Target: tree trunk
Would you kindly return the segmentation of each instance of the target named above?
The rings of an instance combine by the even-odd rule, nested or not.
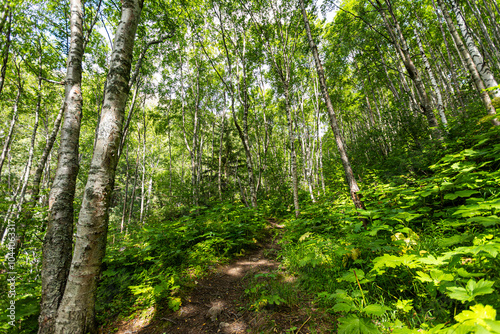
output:
[[[2,13],[0,17],[0,34],[2,33],[7,17],[10,13],[10,9],[8,5],[8,3],[6,3],[2,5],[1,12]]]
[[[35,171],[32,185],[31,198],[32,203],[31,208],[35,206],[37,201],[39,200],[40,186],[42,179],[43,172],[46,167],[50,153],[51,152],[56,139],[59,132],[61,121],[63,117],[64,111],[64,104],[60,109],[58,114],[54,122],[54,126],[50,135],[47,140],[43,151],[38,163],[37,167]]]
[[[33,126],[33,130],[30,144],[30,148],[28,156],[28,160],[23,176],[22,186],[19,198],[17,205],[17,213],[15,218],[18,219],[22,211],[25,198],[25,194],[27,187],[31,168],[33,160],[36,140],[36,137],[39,124],[39,115],[41,106],[42,92],[42,68],[41,59],[39,59],[38,91],[37,103],[35,111],[35,122]],[[24,242],[26,226],[30,219],[22,219],[18,231],[18,241],[16,245],[15,255],[16,259],[18,251],[22,246]]]
[[[447,24],[449,30],[462,56],[466,61],[467,66],[476,86],[476,87],[487,110],[488,115],[494,116],[496,115],[496,111],[491,102],[491,99],[489,95],[485,90],[485,87],[477,68],[471,56],[467,50],[455,27],[451,18],[442,0],[437,0],[438,6],[439,6]],[[490,121],[496,126],[500,125],[500,121],[495,118]]]
[[[80,211],[73,257],[64,295],[59,308],[56,323],[56,334],[84,334],[95,331],[95,308],[96,288],[105,251],[109,216],[108,211],[114,184],[115,171],[118,160],[118,151],[122,134],[122,127],[129,89],[129,82],[135,36],[143,5],[142,0],[123,0],[122,5],[121,19],[117,29],[107,80],[108,84],[105,97],[97,143],[93,155]]]
[[[222,159],[223,141],[225,124],[226,104],[226,95],[224,91],[224,104],[222,117],[219,141],[219,145],[218,164],[218,188],[219,200],[222,201]]]
[[[297,166],[297,162],[295,146],[295,136],[293,128],[293,123],[291,113],[290,99],[289,88],[289,83],[287,79],[286,82],[283,82],[285,98],[285,107],[287,119],[289,135],[290,155],[290,163],[292,183],[293,198],[295,213],[295,217],[299,217],[300,211],[298,193],[298,183]]]
[[[330,119],[330,124],[335,137],[335,139],[345,173],[346,179],[349,187],[351,198],[356,208],[360,209],[364,209],[364,205],[358,192],[360,191],[349,160],[340,132],[335,113],[328,91],[323,69],[316,45],[312,37],[311,31],[307,14],[303,0],[299,0],[309,43],[309,46],[313,54],[322,94],[326,104]]]
[[[147,129],[145,112],[145,108],[143,105],[143,143],[142,166],[141,193],[141,200],[140,213],[140,217],[139,221],[141,225],[143,224],[144,214],[145,196],[145,187],[146,165],[146,135]]]
[[[434,74],[431,66],[424,49],[422,42],[420,38],[419,33],[415,27],[414,31],[416,38],[424,64],[426,70],[429,76],[433,90],[436,95],[437,102],[436,105],[439,116],[440,114],[441,121],[444,127],[447,127],[448,122],[446,116],[444,112],[444,107],[443,100],[440,87],[439,87]]]
[[[441,134],[438,128],[438,123],[432,109],[432,105],[421,77],[411,57],[409,48],[403,35],[397,19],[392,9],[392,6],[388,0],[385,1],[395,26],[394,30],[386,18],[385,13],[379,0],[376,0],[378,6],[376,7],[382,16],[387,29],[391,37],[407,71],[416,88],[421,101],[421,107],[435,138],[441,138]]]
[[[131,224],[135,199],[135,196],[137,184],[138,175],[139,159],[139,154],[137,150],[136,162],[134,176],[134,182],[132,188],[132,193],[131,193],[129,209],[127,224],[126,233],[127,235],[128,228]]]
[[[123,205],[122,215],[120,227],[120,233],[123,233],[124,231],[125,220],[127,203],[128,203],[128,196],[129,178],[130,180],[129,173],[129,169],[128,148],[128,144],[126,147],[126,152],[125,156],[126,162],[126,180]]]
[[[477,6],[475,0],[472,0],[472,5],[469,0],[465,0],[471,9],[481,30],[485,40],[490,50],[494,55],[495,64],[498,69],[500,69],[500,62],[499,64],[500,57],[500,53],[494,42],[492,40],[485,24],[481,15],[481,12]],[[491,27],[495,32],[495,23]],[[495,37],[495,34],[492,35]]]
[[[3,56],[2,54],[3,62],[2,67],[0,71],[0,95],[1,95],[3,88],[5,80],[7,65],[8,64],[9,52],[11,42],[11,38],[12,14],[10,10],[7,10],[5,14],[8,12],[9,20],[8,25],[7,38],[3,51]]]
[[[24,202],[24,197],[27,186],[32,163],[33,159],[35,142],[39,119],[39,108],[36,109],[35,116],[35,121],[31,138],[31,144],[29,149],[28,158],[23,172],[22,177],[19,181],[18,186],[12,198],[13,203],[10,205],[8,210],[4,218],[4,226],[7,226],[10,218],[16,212],[14,219],[18,219],[22,206]],[[26,227],[25,221],[23,220],[20,225],[17,229],[17,240],[16,245],[14,251],[14,256],[16,259],[20,247],[21,247],[24,240],[24,231]],[[1,243],[3,246],[6,236],[5,232],[2,238]]]
[[[250,193],[250,199],[252,207],[257,208],[257,196],[255,186],[255,178],[249,138],[248,131],[248,121],[249,103],[247,87],[247,70],[245,61],[245,45],[244,47],[243,52],[243,56],[241,57],[243,69],[243,88],[239,90],[243,92],[243,97],[242,101],[243,105],[243,130],[241,128],[236,120],[236,115],[233,107],[233,116],[235,120],[235,125],[237,129],[243,144],[246,158],[246,163]],[[246,45],[246,40],[243,44]]]
[[[12,142],[14,130],[18,119],[18,106],[21,95],[22,89],[22,88],[19,84],[16,97],[13,108],[13,113],[11,122],[9,127],[9,131],[5,140],[4,144],[0,158],[0,180],[2,176],[2,171],[5,160],[9,151],[11,142]]]
[[[303,171],[304,175],[304,179],[306,183],[311,199],[314,204],[315,200],[314,194],[313,167],[313,162],[314,142],[311,138],[310,132],[306,120],[304,109],[304,98],[303,96],[300,102],[301,113],[304,130],[302,134],[298,125],[296,126],[299,140],[302,144],[301,146],[304,163]],[[296,125],[298,121],[298,117],[295,112]],[[300,96],[297,97],[300,98]]]
[[[500,27],[498,24],[494,13],[493,13],[486,0],[483,0],[484,7],[485,7],[488,14],[488,21],[491,28],[493,32],[493,36],[495,40],[496,44],[496,46],[500,45]],[[498,11],[498,6],[494,2],[494,7],[495,5]],[[478,10],[478,11],[481,15],[481,11]]]
[[[239,58],[241,59],[243,72],[242,77],[243,84],[238,85],[239,98],[240,102],[243,106],[243,129],[239,124],[234,105],[235,95],[235,90],[232,81],[228,83],[221,77],[221,79],[226,87],[231,97],[231,109],[233,117],[233,121],[237,130],[245,152],[245,162],[247,170],[249,189],[250,187],[250,199],[252,207],[257,207],[257,195],[255,181],[255,176],[248,133],[248,120],[249,104],[247,80],[247,68],[245,59],[246,55],[246,37],[243,33],[243,50],[238,52]],[[234,73],[233,72],[232,65],[226,41],[226,34],[222,20],[222,16],[220,13],[219,15],[222,39],[226,55],[226,59],[228,66],[228,75],[231,79]],[[239,74],[237,74],[237,79],[239,82]],[[236,47],[235,43],[232,44]]]
[[[455,68],[455,63],[454,65],[452,54],[448,42],[445,31],[441,23],[441,19],[434,0],[432,0],[432,5],[436,13],[437,20],[439,24],[440,29],[444,42],[447,53],[448,60],[449,64],[449,68],[451,76],[452,82],[459,100],[459,102],[462,108],[462,111],[465,111],[465,105],[462,96],[459,84],[458,83],[457,76]],[[461,64],[465,65],[463,58],[459,51],[458,55],[462,61]],[[453,40],[455,47],[457,43]],[[465,69],[467,66],[462,67]],[[458,50],[458,47],[455,48]],[[443,60],[445,63],[447,62]]]
[[[481,54],[475,44],[474,40],[472,36],[469,32],[463,15],[460,9],[454,0],[452,0],[451,3],[452,9],[455,14],[457,20],[457,24],[461,32],[470,55],[476,67],[483,82],[487,88],[495,87],[499,85],[493,75],[493,73],[486,62],[484,60]],[[492,92],[495,97],[500,97],[500,89],[496,89]]]
[[[49,213],[47,229],[43,244],[42,277],[42,289],[41,310],[39,318],[39,334],[46,333],[53,333],[58,309],[63,295],[71,261],[73,230],[73,217],[74,213],[73,206],[77,176],[79,168],[79,141],[83,99],[81,94],[82,60],[84,52],[83,45],[84,41],[83,30],[83,8],[81,0],[71,0],[71,43],[67,63],[67,71],[65,83],[64,120],[61,131],[61,140],[58,158],[58,165],[49,198]]]

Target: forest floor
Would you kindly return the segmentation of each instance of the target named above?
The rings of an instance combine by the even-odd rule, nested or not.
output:
[[[114,322],[99,332],[104,333],[131,334],[181,334],[216,333],[232,334],[247,333],[331,333],[334,321],[331,316],[316,308],[313,302],[313,298],[298,290],[294,291],[298,301],[297,305],[269,304],[257,311],[251,308],[252,301],[245,290],[263,280],[270,280],[277,279],[278,275],[272,274],[280,272],[281,284],[291,284],[295,278],[291,276],[286,276],[286,268],[282,268],[277,258],[280,247],[278,243],[280,236],[279,231],[277,238],[270,238],[257,249],[246,253],[227,264],[217,267],[214,272],[202,279],[193,279],[193,287],[182,293],[182,305],[178,311],[174,312],[165,307],[159,307],[159,311],[150,319],[136,318]],[[270,220],[270,229],[280,231],[284,227]]]

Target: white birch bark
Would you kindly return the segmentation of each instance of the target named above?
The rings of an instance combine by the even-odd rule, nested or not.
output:
[[[360,209],[364,209],[364,205],[361,199],[359,192],[360,190],[352,169],[341,134],[337,119],[327,88],[324,72],[318,52],[317,47],[312,37],[309,22],[305,8],[304,2],[303,0],[299,0],[310,49],[312,51],[315,63],[322,94],[326,104],[330,118],[330,123],[341,159],[349,189],[351,197],[356,208]],[[365,220],[363,224],[368,224]]]
[[[448,123],[444,110],[443,98],[442,97],[441,90],[437,82],[431,66],[424,49],[422,42],[420,38],[419,33],[415,27],[414,31],[419,48],[425,68],[429,76],[433,90],[436,95],[436,106],[439,116],[440,114],[441,121],[444,127],[446,127]]]
[[[488,115],[492,116],[496,115],[496,111],[491,102],[491,99],[489,95],[485,90],[486,87],[481,79],[479,72],[472,58],[464,44],[454,25],[452,20],[442,0],[437,0],[438,6],[439,6],[444,17],[449,30],[459,50],[466,62],[469,71],[471,75],[482,100],[487,110]],[[500,125],[500,121],[495,118],[490,121],[496,126]]]
[[[118,156],[118,150],[122,135],[122,128],[129,89],[129,82],[135,36],[143,5],[142,0],[122,0],[122,6],[121,19],[116,32],[107,80],[106,96],[104,102],[98,137],[90,167],[77,225],[76,240],[72,262],[63,298],[58,309],[55,334],[84,334],[95,331],[95,310],[96,286],[105,252],[109,215],[108,210],[114,185],[114,180]]]
[[[79,169],[79,140],[83,100],[81,92],[83,49],[84,40],[83,31],[83,6],[81,0],[71,0],[70,4],[71,14],[70,24],[71,36],[67,65],[67,70],[65,82],[65,96],[62,109],[64,110],[64,120],[62,125],[57,167],[49,198],[49,213],[47,229],[43,243],[42,276],[42,289],[41,310],[39,318],[39,334],[46,333],[53,333],[58,309],[63,295],[71,261],[73,226],[73,204],[76,186],[76,180]]]
[[[478,49],[475,43],[472,35],[469,31],[467,26],[463,15],[459,7],[456,2],[453,0],[451,2],[452,9],[455,14],[457,20],[457,24],[461,32],[470,55],[477,69],[482,80],[487,88],[495,87],[499,85],[498,84],[491,70],[481,54]],[[496,89],[492,92],[495,97],[500,97],[500,89]]]
[[[11,122],[9,127],[9,131],[5,140],[4,143],[1,155],[0,156],[0,178],[1,180],[3,166],[7,157],[13,137],[14,130],[18,119],[18,106],[21,95],[22,90],[21,86],[19,86],[15,101],[13,107],[13,112]]]

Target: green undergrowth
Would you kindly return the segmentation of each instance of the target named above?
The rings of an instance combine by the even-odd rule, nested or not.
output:
[[[280,271],[257,274],[250,278],[248,286],[245,290],[245,295],[249,298],[250,302],[249,309],[257,312],[263,309],[278,309],[286,307],[296,307],[300,302],[294,277],[288,275],[284,272]]]
[[[340,316],[337,325],[338,333],[470,333],[500,333],[500,323],[497,319],[497,312],[500,308],[500,217],[500,133],[498,129],[472,138],[473,145],[448,154],[429,167],[430,172],[422,178],[411,174],[395,177],[387,183],[374,176],[372,185],[367,185],[362,193],[367,210],[354,211],[349,197],[337,196],[306,206],[298,219],[289,219],[282,243],[283,264],[294,274],[298,276],[302,287],[315,294],[317,303],[330,312]],[[366,228],[360,218],[366,218],[369,222]]]
[[[39,257],[39,251],[41,248],[41,240],[31,235],[31,231],[25,236],[27,240],[17,255],[13,268],[11,268],[6,255],[9,250],[4,247],[0,248],[0,278],[0,333],[36,333],[38,326],[38,318],[40,310],[41,280],[40,276],[41,260]],[[31,224],[40,224],[40,220],[32,219]],[[15,299],[15,305],[13,308],[10,302]],[[19,222],[15,221],[18,227]]]
[[[192,279],[206,275],[212,267],[247,249],[255,246],[265,235],[265,221],[261,213],[234,203],[224,203],[209,207],[193,207],[191,213],[174,219],[165,219],[130,233],[113,244],[113,236],[109,236],[108,247],[101,280],[98,291],[97,314],[101,324],[120,315],[137,316],[138,312],[148,312],[148,309],[166,306],[175,311],[182,305],[182,287],[189,287]]]

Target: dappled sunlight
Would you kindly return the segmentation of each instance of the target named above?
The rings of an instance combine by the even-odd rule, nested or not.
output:
[[[184,318],[188,318],[191,316],[195,315],[199,312],[200,308],[197,306],[192,304],[188,304],[184,306],[182,306],[178,312],[179,317]]]
[[[256,267],[261,268],[265,268],[272,269],[277,267],[277,263],[264,258],[260,259],[261,258],[251,258],[249,259],[241,260],[235,263],[235,264],[223,269],[223,273],[224,273],[230,276],[237,277],[242,277],[250,270]]]
[[[222,323],[219,325],[219,329],[220,329],[222,333],[228,333],[226,334],[232,333],[230,334],[237,333],[245,333],[248,327],[248,326],[244,321],[238,320],[232,323]]]

